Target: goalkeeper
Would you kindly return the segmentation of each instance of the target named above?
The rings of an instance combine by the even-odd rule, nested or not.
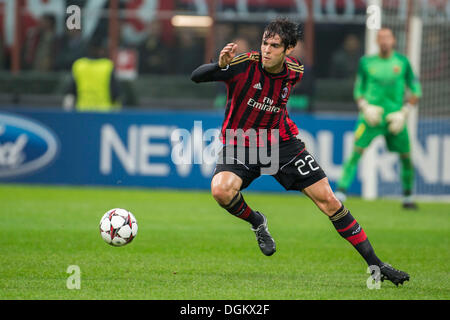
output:
[[[412,199],[412,193],[414,178],[414,169],[411,158],[409,137],[406,125],[408,114],[421,96],[421,86],[414,74],[407,58],[394,50],[395,40],[392,30],[384,28],[377,33],[377,41],[379,48],[379,55],[365,56],[360,59],[354,90],[354,96],[360,112],[356,127],[354,149],[351,156],[344,164],[342,176],[338,183],[338,191],[335,195],[343,202],[346,198],[346,191],[353,181],[357,168],[358,162],[364,151],[376,136],[383,135],[389,151],[399,153],[401,164],[401,178],[404,196],[403,201],[403,207],[407,209],[417,209],[416,205]],[[411,91],[410,97],[404,102],[406,85]]]

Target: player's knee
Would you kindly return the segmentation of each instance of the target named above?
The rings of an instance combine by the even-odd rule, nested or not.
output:
[[[241,186],[242,180],[234,174],[227,172],[221,172],[214,176],[211,183],[211,191],[212,195],[219,205],[224,206],[228,205],[233,199],[239,191]]]
[[[341,208],[342,204],[331,191],[330,193],[325,194],[321,200],[319,204],[319,208],[320,208],[322,212],[329,216],[333,215],[335,213]]]
[[[229,186],[225,185],[213,185],[211,188],[211,192],[213,197],[218,203],[219,205],[223,206],[229,204],[233,199],[236,193],[234,189]]]

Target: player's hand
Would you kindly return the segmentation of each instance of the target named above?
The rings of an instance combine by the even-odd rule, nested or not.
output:
[[[228,43],[221,51],[219,57],[219,61],[218,63],[220,68],[224,68],[231,63],[232,59],[236,56],[237,44],[233,43]]]
[[[384,111],[382,107],[374,105],[369,104],[366,100],[362,99],[361,99],[359,100],[358,101],[358,106],[359,108],[363,114],[366,121],[370,126],[374,126],[378,125],[381,121],[381,118]]]
[[[407,103],[400,111],[393,112],[386,116],[386,120],[388,123],[388,128],[389,132],[395,135],[396,135],[402,131],[405,125],[407,117],[410,111],[413,106],[411,104]]]

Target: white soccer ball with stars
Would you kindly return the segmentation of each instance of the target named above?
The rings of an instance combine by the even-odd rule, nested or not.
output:
[[[136,219],[132,213],[124,209],[119,208],[115,208],[110,210],[104,214],[100,221],[100,232],[101,236],[105,242],[111,245],[116,246],[122,246],[127,244],[131,242],[137,235],[138,227]]]

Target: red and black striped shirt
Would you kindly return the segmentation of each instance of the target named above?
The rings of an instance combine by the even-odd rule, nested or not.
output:
[[[265,144],[264,140],[259,138],[261,129],[265,129],[268,134],[268,139],[272,145],[279,140],[286,141],[293,139],[298,135],[298,129],[295,123],[289,117],[286,106],[291,90],[301,79],[303,75],[303,65],[293,57],[286,57],[283,71],[277,74],[271,74],[264,69],[260,60],[260,52],[253,51],[236,56],[227,68],[219,69],[217,62],[213,68],[203,68],[209,72],[199,72],[202,66],[193,72],[192,80],[197,82],[212,81],[223,81],[227,86],[228,93],[224,121],[222,125],[222,140],[224,144],[236,144],[238,140],[229,134],[239,129],[245,132],[252,128],[258,137],[256,145],[261,146]],[[245,146],[249,145],[249,137],[245,135]],[[273,133],[275,129],[279,131],[279,139]]]

